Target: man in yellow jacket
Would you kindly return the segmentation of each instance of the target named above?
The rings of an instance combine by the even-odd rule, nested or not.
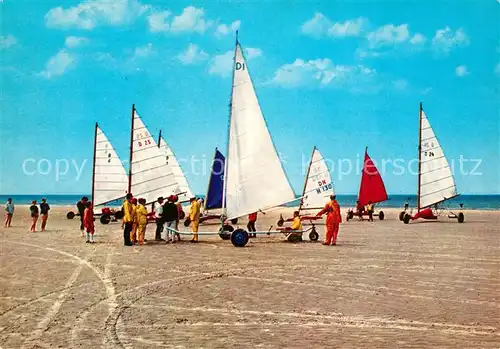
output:
[[[123,206],[124,216],[123,215],[124,230],[123,234],[124,238],[124,245],[127,246],[133,246],[132,241],[131,243],[130,235],[132,231],[134,214],[132,206],[131,201],[133,197],[132,193],[127,193],[126,198],[123,202]]]
[[[200,204],[196,199],[195,197],[194,197],[189,200],[191,204],[189,213],[193,235],[191,242],[198,242],[198,231],[200,215]]]

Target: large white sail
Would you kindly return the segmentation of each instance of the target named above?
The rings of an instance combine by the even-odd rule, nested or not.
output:
[[[448,199],[457,195],[456,185],[448,162],[439,143],[423,110],[421,110],[421,141],[420,148],[421,156],[420,187],[419,208],[424,208]]]
[[[322,155],[318,149],[314,148],[311,160],[309,167],[303,194],[302,204],[301,204],[300,209],[321,208],[329,201],[329,196],[334,194],[333,186],[330,174],[327,166]]]
[[[93,180],[94,180],[92,198],[94,206],[101,205],[125,196],[128,188],[128,177],[124,167],[120,159],[109,141],[101,129],[96,124],[95,153],[95,158]]]
[[[164,151],[158,147],[156,142],[147,129],[141,119],[138,113],[134,110],[132,145],[131,180],[131,190],[135,198],[145,198],[147,203],[153,203],[161,196],[165,197],[173,194],[177,184],[175,177],[170,166],[166,163]]]
[[[180,202],[187,201],[194,196],[192,192],[182,169],[177,160],[173,152],[166,142],[163,137],[159,137],[160,144],[160,148],[164,153],[164,158],[167,164],[171,169],[174,175],[177,185],[174,189],[174,193],[178,195]]]
[[[229,218],[237,218],[262,209],[270,208],[295,199],[294,193],[286,176],[268,130],[260,108],[243,54],[239,44],[237,42],[235,52],[231,106],[231,110],[226,178],[226,213]]]

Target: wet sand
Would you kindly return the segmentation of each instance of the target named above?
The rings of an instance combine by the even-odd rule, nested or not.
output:
[[[12,229],[0,228],[1,255],[0,300],[0,347],[5,348],[338,348],[500,348],[500,212],[465,211],[465,224],[443,217],[439,221],[404,224],[397,219],[398,210],[388,209],[385,221],[365,222],[352,221],[342,224],[337,246],[323,246],[318,242],[287,243],[281,235],[264,235],[250,241],[246,248],[237,248],[215,236],[203,236],[199,244],[182,243],[171,245],[151,243],[141,247],[124,247],[119,222],[103,226],[96,220],[96,245],[85,244],[80,234],[78,217],[68,221],[65,216],[68,208],[52,208],[46,233],[29,233],[28,208],[17,206]],[[280,212],[290,213],[293,209],[283,209],[259,216],[257,227],[264,230],[275,224]],[[154,238],[154,225],[148,227],[147,238]],[[203,231],[216,231],[218,225],[203,226]],[[317,226],[322,240],[325,227]]]

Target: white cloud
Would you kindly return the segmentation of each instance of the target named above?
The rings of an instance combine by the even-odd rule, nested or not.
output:
[[[74,66],[76,62],[74,56],[65,49],[61,49],[56,55],[50,58],[46,64],[45,69],[39,74],[43,77],[47,79],[51,79],[51,78],[63,75],[67,70]]]
[[[373,83],[377,74],[375,70],[361,65],[336,65],[329,59],[319,59],[306,61],[302,59],[296,59],[293,63],[283,65],[276,71],[271,83],[285,88],[306,87],[349,86],[351,90],[356,90],[360,91],[366,83]]]
[[[215,32],[215,36],[218,37],[222,37],[234,32],[240,28],[241,22],[240,20],[236,20],[238,21],[234,21],[229,25],[223,24],[223,23],[218,25]]]
[[[198,47],[196,44],[189,44],[187,48],[187,49],[178,55],[177,58],[182,64],[187,65],[195,64],[206,60],[209,58],[209,55]]]
[[[209,74],[222,76],[223,77],[227,77],[231,75],[231,69],[233,62],[234,50],[230,50],[223,54],[214,56],[210,61],[209,66]],[[244,50],[245,56],[248,61],[258,57],[262,56],[262,51],[258,48],[246,48]]]
[[[75,48],[86,44],[90,41],[88,39],[84,37],[68,36],[65,41],[65,46],[69,48]]]
[[[328,29],[332,26],[332,22],[325,16],[321,12],[316,12],[313,17],[313,18],[305,22],[301,27],[301,32],[308,35],[315,37],[319,37],[328,31]]]
[[[89,30],[101,25],[118,26],[130,23],[142,15],[151,8],[150,6],[142,4],[137,0],[86,0],[73,7],[65,8],[60,6],[49,10],[45,17],[45,22],[48,27],[68,29],[66,28],[75,28]]]
[[[432,46],[435,50],[440,52],[447,53],[451,51],[455,47],[463,46],[467,46],[470,42],[469,38],[462,28],[460,28],[454,32],[451,28],[447,26],[443,29],[437,30],[435,35],[432,41]]]
[[[344,22],[338,22],[333,24],[328,30],[328,35],[336,37],[356,36],[360,35],[362,31],[369,21],[361,17],[354,20],[347,20]]]
[[[425,36],[419,33],[418,33],[414,35],[410,41],[411,44],[415,45],[419,45],[424,44],[427,40]]]
[[[17,43],[17,39],[12,35],[8,34],[10,35],[4,36],[0,36],[0,49],[5,49],[9,48]]]
[[[468,71],[466,66],[465,65],[461,65],[457,67],[456,67],[455,71],[457,76],[459,77],[463,77],[467,75],[468,75]]]
[[[408,41],[410,36],[407,24],[403,24],[398,26],[394,26],[393,24],[387,24],[368,34],[367,38],[370,47],[378,47],[388,45],[392,45],[403,42]]]
[[[215,23],[211,20],[205,19],[205,14],[203,9],[197,8],[193,6],[187,6],[179,16],[175,16],[172,21],[171,25],[170,30],[174,32],[194,32],[203,33]]]
[[[165,20],[170,17],[171,13],[172,12],[166,11],[163,11],[159,12],[154,12],[149,15],[147,19],[148,21],[149,30],[152,32],[165,32],[169,30],[170,28],[170,24]]]
[[[333,37],[359,36],[368,24],[368,20],[364,18],[360,17],[356,19],[348,20],[341,22],[334,22],[320,12],[316,12],[312,18],[301,25],[300,29],[302,33],[317,38],[326,35]]]

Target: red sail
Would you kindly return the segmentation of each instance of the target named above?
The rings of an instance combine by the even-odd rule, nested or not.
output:
[[[383,180],[376,167],[371,159],[368,155],[366,149],[365,154],[364,163],[361,182],[359,194],[358,198],[359,202],[357,207],[359,208],[366,206],[370,200],[373,204],[375,203],[384,201],[388,198]]]

